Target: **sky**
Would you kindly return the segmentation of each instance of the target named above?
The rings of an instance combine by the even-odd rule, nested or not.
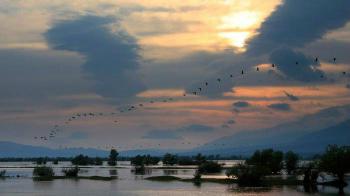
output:
[[[0,5],[0,135],[0,140],[57,148],[62,146],[103,148],[113,146],[122,150],[143,148],[180,149],[192,148],[225,136],[239,132],[262,129],[298,119],[330,107],[343,106],[350,103],[350,57],[348,53],[350,46],[350,0],[270,0],[263,3],[259,0],[199,0],[177,1],[141,0],[137,1],[85,0],[1,0]],[[58,124],[56,137],[47,141],[39,140],[33,137],[47,136],[54,128]],[[94,116],[75,119],[66,124],[66,120],[79,113],[94,113]],[[128,112],[131,105],[137,108]]]

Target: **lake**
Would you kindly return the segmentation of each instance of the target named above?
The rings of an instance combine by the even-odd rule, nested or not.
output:
[[[171,175],[183,178],[192,178],[195,171],[193,168],[176,168],[171,169],[157,168],[152,168],[144,175],[135,175],[131,170],[130,162],[119,161],[117,165],[123,168],[113,168],[106,166],[94,166],[86,168],[82,168],[79,175],[84,176],[117,176],[116,180],[109,181],[64,179],[49,181],[33,181],[31,177],[34,164],[30,162],[0,162],[0,170],[6,169],[9,178],[0,179],[0,195],[12,196],[23,195],[35,196],[48,195],[92,195],[96,196],[103,195],[138,195],[142,196],[155,195],[214,195],[310,195],[304,192],[303,186],[286,186],[266,188],[239,188],[236,184],[231,185],[205,182],[200,185],[196,185],[190,182],[170,181],[172,182],[162,182],[145,180],[144,178],[151,176]],[[317,195],[337,195],[338,191],[336,188],[319,186]],[[46,164],[54,167],[56,175],[62,175],[61,171],[63,167],[71,166],[70,162],[61,162],[57,165]],[[222,173],[203,176],[213,178],[225,178],[224,170]],[[236,164],[238,161],[225,161],[225,164],[230,165]],[[350,195],[350,190],[346,186],[345,192]]]

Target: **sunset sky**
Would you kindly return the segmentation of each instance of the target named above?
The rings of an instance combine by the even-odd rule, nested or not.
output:
[[[0,141],[55,147],[63,146],[76,147],[96,147],[114,146],[122,150],[142,148],[182,149],[191,148],[234,133],[265,128],[298,119],[308,114],[316,113],[323,109],[350,104],[350,0],[271,0],[267,1],[255,0],[193,0],[183,1],[137,0],[0,0],[0,7]],[[54,139],[47,141],[35,140],[34,137],[46,136],[55,125],[59,125],[60,131]],[[66,120],[73,115],[91,112],[105,115],[75,120],[65,125]],[[135,111],[119,113],[132,105],[137,107]],[[197,95],[190,94],[199,88],[204,89]]]

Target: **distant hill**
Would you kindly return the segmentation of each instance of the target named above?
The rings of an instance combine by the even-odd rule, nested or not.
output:
[[[322,152],[328,144],[350,145],[350,139],[349,135],[350,129],[349,125],[350,109],[350,105],[328,108],[314,114],[308,115],[296,121],[285,123],[270,128],[251,131],[244,131],[225,137],[221,138],[194,149],[193,152],[202,152],[206,154],[223,154],[227,155],[232,154],[242,155],[249,154],[258,149],[271,147],[276,149],[287,150],[294,150],[303,153],[309,154]]]
[[[109,155],[109,151],[95,149],[93,148],[76,148],[58,149],[54,149],[46,147],[39,146],[25,145],[12,142],[4,141],[0,141],[0,158],[11,157],[45,157],[43,156],[52,157],[72,157],[77,155],[82,154],[92,157],[96,157],[97,156],[102,157],[106,157]],[[181,152],[178,150],[166,149],[168,150],[144,149],[139,149],[135,150],[120,151],[119,156],[135,156],[141,154],[150,154],[153,156],[161,156],[168,152],[171,153],[177,153]]]
[[[70,157],[75,156],[79,154],[82,154],[90,156],[104,156],[102,157],[108,156],[109,151],[108,153],[107,151],[99,150],[91,148],[79,148],[57,149],[53,149],[45,147],[36,146],[19,144],[12,142],[0,141],[0,157],[39,157],[43,156],[54,157]]]
[[[119,152],[121,156],[134,156],[140,154],[149,154],[155,156],[161,156],[167,152],[174,153],[181,155],[193,155],[197,153],[208,154],[235,155],[249,155],[258,149],[269,148],[279,149],[285,151],[292,150],[305,155],[310,155],[323,152],[327,144],[350,145],[350,105],[343,106],[328,108],[320,111],[314,114],[308,115],[296,121],[285,123],[270,128],[251,131],[244,131],[225,137],[213,141],[197,148],[187,150],[165,149],[138,149]],[[92,148],[79,148],[55,149],[44,147],[19,144],[11,142],[0,142],[0,157],[39,157],[44,156],[55,157],[59,156],[66,157],[71,157],[80,154],[91,156],[99,156],[104,157],[108,156],[109,151],[100,150]]]

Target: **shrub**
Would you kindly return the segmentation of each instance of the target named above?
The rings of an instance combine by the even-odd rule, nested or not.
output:
[[[145,155],[147,156],[142,156],[144,157],[144,161],[143,161],[145,165],[157,165],[160,160],[161,159],[157,157],[153,157],[149,155]]]
[[[38,166],[34,168],[33,172],[33,176],[36,177],[53,177],[55,174],[52,168],[51,167],[43,166]]]
[[[5,177],[6,171],[7,170],[1,170],[0,173],[0,177]]]
[[[57,165],[59,161],[57,160],[59,159],[55,159],[53,162],[54,165]]]
[[[193,180],[196,181],[201,181],[201,172],[199,170],[195,170],[197,171],[195,172]]]
[[[131,164],[134,165],[138,166],[145,165],[157,165],[160,160],[158,157],[151,157],[150,155],[146,155],[140,156],[142,155],[138,155],[134,157],[131,160]]]
[[[227,170],[226,174],[228,177],[233,176],[231,177],[236,177],[238,181],[238,185],[243,186],[258,186],[262,184],[262,180],[267,172],[268,169],[261,166],[250,165],[242,164],[238,164],[240,165],[233,166],[231,169]]]
[[[186,157],[180,157],[178,160],[178,164],[181,165],[196,165],[196,162],[191,159],[192,158]]]
[[[176,155],[173,155],[169,153],[166,153],[163,158],[163,160],[162,160],[164,165],[173,165],[177,163],[178,161],[178,159]]]
[[[42,157],[38,158],[37,157],[36,164],[39,165],[45,165],[47,161],[47,159]]]
[[[78,175],[79,169],[80,171],[79,167],[75,166],[77,167],[71,168],[66,168],[62,170],[62,171],[66,177],[77,177]]]
[[[206,157],[204,156],[200,153],[199,153],[193,158],[195,159],[195,163],[196,165],[200,165],[206,162]]]
[[[217,163],[212,161],[207,161],[209,162],[205,162],[200,165],[199,164],[198,171],[201,173],[218,173],[222,170],[222,166],[221,165]]]
[[[94,163],[94,161],[90,158],[87,156],[85,156],[81,154],[77,156],[72,159],[71,161],[73,165],[93,165]]]
[[[97,157],[96,156],[94,163],[95,161],[95,165],[103,165],[103,160],[101,158]]]

